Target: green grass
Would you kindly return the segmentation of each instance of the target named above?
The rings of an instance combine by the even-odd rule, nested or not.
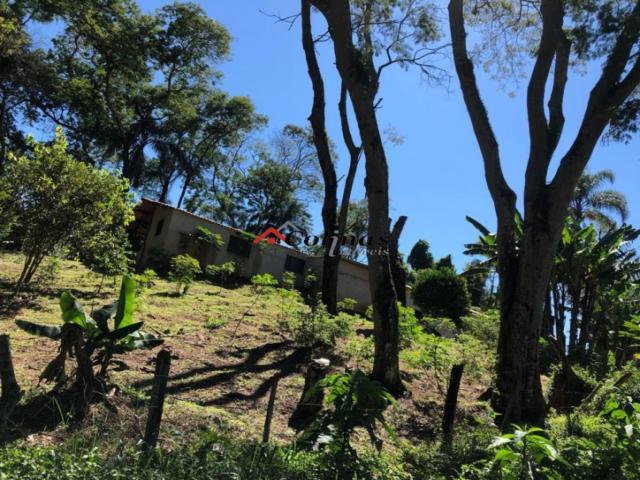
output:
[[[248,285],[225,289],[201,280],[194,283],[186,296],[175,296],[176,285],[160,277],[144,294],[137,306],[136,320],[145,322],[144,330],[161,336],[172,353],[171,375],[161,442],[168,446],[186,444],[193,433],[214,424],[224,429],[229,428],[245,439],[260,438],[270,386],[274,378],[279,378],[272,434],[274,441],[287,443],[296,440],[295,431],[287,426],[288,418],[298,402],[304,381],[302,365],[287,365],[288,360],[296,357],[296,348],[282,324],[292,320],[294,311],[308,311],[301,298],[293,292],[269,287],[257,290]],[[401,354],[402,366],[411,396],[400,399],[397,411],[390,414],[392,424],[401,438],[411,439],[436,434],[440,419],[439,407],[424,410],[425,405],[442,405],[446,379],[452,360],[465,359],[478,363],[469,367],[469,376],[464,378],[460,401],[462,417],[478,414],[476,399],[489,383],[488,370],[492,363],[492,355],[487,346],[472,339],[466,342],[443,339],[422,331],[412,337]],[[61,261],[61,273],[49,286],[34,285],[31,291],[24,293],[13,307],[0,310],[0,329],[10,334],[17,377],[28,398],[36,396],[50,386],[38,384],[39,374],[56,353],[57,344],[49,340],[30,336],[15,326],[14,319],[22,319],[44,324],[60,325],[58,298],[63,291],[70,290],[79,298],[86,309],[97,308],[117,298],[118,279],[102,279],[74,261]],[[149,382],[153,373],[154,351],[137,351],[121,356],[128,368],[112,374],[112,380],[121,387],[125,404],[117,416],[98,409],[93,418],[128,445],[136,444],[143,426],[145,401],[149,394]],[[371,367],[373,347],[372,322],[360,316],[343,314],[349,320],[350,334],[339,340],[329,354],[336,369],[359,367],[366,371]],[[0,296],[9,298],[13,281],[18,277],[22,258],[19,254],[0,254]],[[446,359],[440,363],[433,361],[438,358]],[[61,430],[60,439],[68,435]]]

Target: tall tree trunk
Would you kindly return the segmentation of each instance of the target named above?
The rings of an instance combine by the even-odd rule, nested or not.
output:
[[[401,305],[406,307],[407,303],[406,291],[407,277],[406,272],[399,254],[399,239],[407,219],[407,216],[401,216],[394,225],[391,232],[389,250],[393,281],[396,291],[398,299]]]
[[[167,203],[168,199],[168,195],[170,187],[171,180],[171,176],[169,176],[164,179],[162,183],[161,191],[159,196],[158,201],[162,203]]]
[[[377,75],[373,65],[372,52],[358,50],[353,42],[350,5],[348,0],[311,0],[312,4],[319,9],[326,19],[333,42],[337,69],[351,99],[364,149],[366,173],[365,185],[367,194],[369,218],[368,231],[371,246],[368,250],[369,280],[373,309],[375,340],[374,363],[372,377],[380,382],[391,391],[398,394],[404,390],[400,377],[399,362],[399,346],[397,298],[392,278],[389,253],[380,255],[377,249],[388,248],[390,234],[388,222],[389,216],[388,166],[374,106],[378,85]]]
[[[539,352],[539,341],[542,323],[544,299],[548,285],[556,244],[550,239],[532,227],[525,227],[525,236],[516,275],[501,276],[500,283],[511,282],[514,286],[511,297],[501,309],[496,385],[500,395],[494,399],[494,407],[503,414],[502,420],[504,426],[521,421],[537,425],[542,425],[546,410],[540,379]]]
[[[548,182],[549,166],[561,136],[564,124],[563,105],[571,45],[563,31],[564,5],[561,0],[542,0],[540,7],[542,30],[526,95],[530,145],[525,178],[524,201],[525,210],[523,239],[517,250],[513,224],[515,209],[515,194],[508,185],[503,175],[498,144],[478,88],[472,63],[467,52],[463,8],[463,0],[449,0],[450,29],[455,65],[464,99],[482,155],[487,183],[497,214],[498,267],[501,289],[501,318],[496,382],[500,396],[495,400],[503,413],[503,428],[514,422],[541,424],[544,420],[544,405],[539,377],[538,342],[544,305],[544,295],[549,281],[554,256],[570,201],[578,181],[612,115],[640,85],[640,61],[632,52],[640,34],[640,1],[627,16],[603,67],[602,73],[592,89],[578,133],[562,158],[552,180]],[[545,88],[549,82],[552,88],[547,102],[548,118],[545,109]],[[549,77],[554,63],[553,78]]]
[[[181,208],[181,206],[187,191],[190,185],[192,178],[191,174],[187,174],[184,181],[180,196],[176,205],[176,208]]]
[[[322,216],[325,240],[325,247],[323,259],[322,283],[321,290],[322,300],[330,314],[337,314],[337,291],[338,283],[341,239],[337,223],[337,178],[326,131],[324,82],[317,61],[311,27],[311,6],[308,0],[302,0],[301,5],[302,29],[302,43],[313,90],[313,103],[311,113],[309,117],[313,133],[314,143],[320,165],[324,183],[324,194],[322,210]]]

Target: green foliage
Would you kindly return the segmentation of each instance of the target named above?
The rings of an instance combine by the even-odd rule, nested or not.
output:
[[[195,443],[186,447],[160,452],[151,459],[136,449],[118,445],[117,454],[113,455],[100,445],[85,442],[71,441],[55,447],[48,447],[31,445],[27,447],[10,445],[0,449],[0,470],[3,480],[51,479],[66,480],[199,480],[223,479],[254,480],[346,480],[359,479],[382,480],[410,480],[397,458],[390,453],[378,454],[367,449],[357,458],[347,464],[338,461],[332,453],[327,451],[315,452],[297,449],[293,446],[266,445],[241,439],[236,435],[224,435],[208,431]]]
[[[427,331],[438,336],[449,338],[454,338],[458,333],[458,329],[455,323],[451,319],[438,317],[422,317],[421,322]]]
[[[66,344],[72,328],[79,328],[84,339],[85,351],[89,357],[94,356],[94,362],[101,366],[100,376],[106,377],[108,368],[111,363],[113,354],[122,353],[133,350],[153,348],[160,345],[163,341],[141,330],[144,322],[134,322],[133,317],[136,299],[136,284],[132,278],[125,276],[122,281],[119,297],[117,301],[89,314],[85,313],[81,304],[70,292],[63,293],[60,299],[61,314],[64,323],[62,327],[41,325],[21,320],[16,320],[16,325],[29,333],[61,341],[60,355],[52,361],[43,373],[43,378],[60,382],[65,379],[64,363],[67,356],[72,354],[72,345]],[[109,326],[109,321],[113,321],[113,327]]]
[[[131,278],[135,281],[136,285],[136,295],[139,296],[143,295],[146,291],[154,286],[158,278],[158,274],[154,270],[150,268],[146,268],[142,273],[136,274],[131,275]]]
[[[294,341],[300,346],[333,348],[337,339],[347,337],[351,331],[351,325],[354,319],[349,315],[342,312],[335,316],[329,314],[324,304],[318,299],[309,309],[300,309],[290,310],[288,315],[281,320],[280,326],[284,331],[289,333]]]
[[[105,276],[112,277],[124,274],[128,272],[131,262],[129,248],[129,244],[124,229],[117,233],[106,231],[100,232],[93,237],[88,239],[79,249],[78,255],[81,262],[88,268],[94,272]]]
[[[36,279],[37,283],[44,286],[47,286],[54,282],[58,276],[60,272],[60,260],[55,256],[49,256],[43,266],[41,267]]]
[[[219,265],[212,264],[207,266],[205,269],[205,275],[209,280],[222,286],[225,286],[230,279],[239,276],[240,268],[241,268],[240,264],[234,261],[230,261]]]
[[[430,251],[430,244],[425,240],[422,239],[417,241],[415,245],[413,246],[407,259],[407,261],[413,270],[420,270],[429,268],[433,268],[434,261],[433,256]]]
[[[446,255],[448,256],[443,257],[436,262],[433,268],[438,269],[449,269],[455,272],[455,268],[453,264],[452,257],[451,255]]]
[[[471,316],[462,317],[462,329],[482,342],[490,348],[496,349],[497,345],[499,329],[499,310],[486,310]]]
[[[467,313],[470,303],[470,298],[466,286],[466,281],[451,270],[447,268],[441,269],[427,269],[418,272],[414,286],[412,290],[412,295],[416,304],[426,313],[438,316],[445,316],[457,321]]]
[[[198,225],[195,230],[192,236],[196,241],[203,244],[212,246],[213,248],[217,249],[224,245],[224,242],[221,235],[213,232],[207,228],[203,226]]]
[[[343,349],[350,360],[354,361],[358,368],[368,365],[374,360],[375,340],[372,334],[371,336],[364,338],[354,336],[348,339],[343,347]]]
[[[415,315],[415,311],[409,307],[404,307],[398,302],[399,322],[400,349],[404,349],[408,348],[420,340],[423,334],[422,328],[419,324],[419,322]]]
[[[530,428],[515,426],[514,433],[504,434],[496,438],[488,448],[496,450],[493,462],[503,479],[508,480],[520,480],[541,478],[550,479],[561,479],[556,464],[564,461],[559,455],[557,449],[551,440],[544,436],[544,430],[536,427]]]
[[[350,297],[346,297],[341,300],[337,302],[337,307],[338,311],[349,313],[353,313],[357,311],[358,301]]]
[[[373,308],[372,304],[371,304],[367,306],[365,310],[365,318],[372,321],[373,319]]]
[[[251,283],[253,287],[258,289],[267,287],[274,287],[278,286],[278,282],[276,278],[272,275],[268,273],[260,274],[254,275],[251,279]]]
[[[196,276],[201,273],[200,263],[194,258],[188,255],[177,255],[171,261],[170,280],[177,283],[178,295],[186,295]]]
[[[226,319],[220,318],[210,318],[206,320],[205,327],[209,330],[215,330],[220,328],[224,326],[228,323]]]
[[[315,385],[307,394],[307,398],[313,398],[319,390],[323,390],[325,407],[303,436],[304,440],[313,442],[316,446],[327,445],[339,455],[355,455],[355,451],[350,442],[356,428],[361,427],[367,431],[372,445],[379,451],[382,447],[382,440],[376,433],[380,425],[393,437],[393,432],[384,417],[384,413],[389,406],[395,405],[395,401],[391,394],[377,382],[370,379],[360,370],[356,370],[350,373],[336,373],[329,375]]]
[[[28,156],[9,155],[5,175],[0,178],[0,212],[11,211],[15,221],[11,234],[18,242],[26,257],[20,283],[28,283],[36,272],[42,260],[57,248],[67,247],[92,267],[116,264],[120,266],[124,263],[123,257],[128,245],[125,228],[133,218],[132,203],[127,181],[115,177],[105,170],[99,170],[76,160],[67,151],[67,142],[61,130],[57,128],[55,138],[51,144],[29,141],[31,151]]]
[[[296,278],[296,274],[292,272],[284,272],[283,275],[282,282],[282,286],[286,289],[291,290],[295,288]]]

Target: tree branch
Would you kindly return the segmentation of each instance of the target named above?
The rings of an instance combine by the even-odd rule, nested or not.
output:
[[[543,28],[536,59],[527,89],[527,106],[530,142],[530,150],[526,173],[525,198],[536,195],[546,184],[546,177],[551,156],[548,142],[550,135],[544,108],[545,89],[561,33],[564,14],[561,0],[543,0],[541,6]]]
[[[640,0],[625,21],[624,26],[617,39],[607,59],[601,75],[591,92],[586,110],[579,130],[571,146],[563,158],[551,184],[552,195],[557,199],[562,200],[560,204],[568,203],[573,190],[595,147],[604,130],[615,112],[640,84],[640,58],[636,58],[635,62],[624,78],[622,78],[630,60],[634,58],[632,51],[640,35]]]
[[[481,99],[476,80],[473,65],[468,55],[466,44],[466,34],[463,13],[463,0],[451,0],[448,7],[454,62],[459,79],[464,99],[483,158],[486,181],[498,214],[498,220],[513,222],[513,216],[515,212],[515,194],[508,185],[504,177],[501,167],[498,144],[491,126],[486,109]]]
[[[564,126],[565,120],[563,112],[563,104],[564,96],[568,75],[569,59],[571,44],[562,29],[560,35],[556,48],[554,74],[554,79],[551,93],[548,104],[549,114],[549,137],[548,141],[549,147],[549,156],[553,155],[559,141]]]
[[[340,99],[338,105],[344,142],[349,153],[350,159],[349,166],[344,185],[339,213],[338,220],[338,230],[339,234],[345,233],[349,205],[353,186],[362,150],[361,146],[356,146],[352,136],[348,118],[346,101],[347,97],[347,89],[343,81],[341,88]]]

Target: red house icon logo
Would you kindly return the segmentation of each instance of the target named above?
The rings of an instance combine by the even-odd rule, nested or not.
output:
[[[260,235],[254,239],[253,244],[255,245],[266,239],[267,243],[271,245],[276,243],[277,239],[284,242],[286,237],[278,230],[273,227],[269,227]]]

